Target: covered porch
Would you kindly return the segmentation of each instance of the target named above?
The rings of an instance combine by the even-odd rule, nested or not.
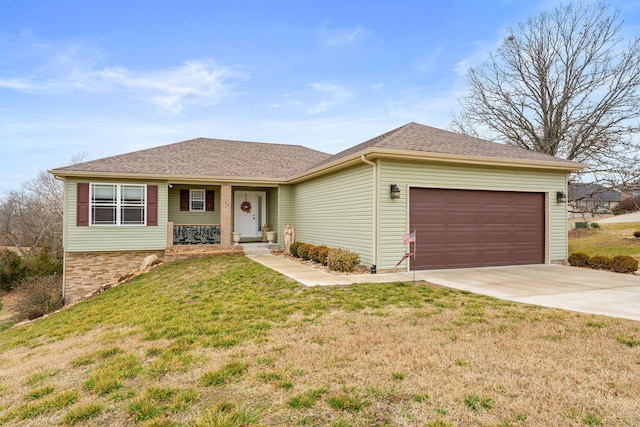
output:
[[[289,185],[237,185],[198,182],[194,183],[169,183],[167,201],[167,249],[175,250],[198,246],[203,250],[202,246],[208,246],[213,250],[239,250],[238,245],[234,245],[234,236],[241,245],[266,241],[266,229],[275,232],[272,245],[278,246],[283,239],[281,230],[285,227],[283,222],[290,217],[290,207],[284,201],[291,190]]]

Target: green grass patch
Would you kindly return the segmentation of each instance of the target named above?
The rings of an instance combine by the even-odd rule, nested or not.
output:
[[[71,366],[75,368],[83,366],[87,366],[92,364],[95,362],[95,358],[93,356],[89,355],[84,355],[86,356],[81,356],[71,360],[70,362]]]
[[[615,341],[621,344],[625,345],[629,347],[633,347],[640,346],[640,339],[626,334],[621,334],[614,336]]]
[[[118,354],[124,353],[124,350],[121,349],[117,347],[111,347],[113,348],[104,349],[97,352],[98,356],[104,359],[109,358]]]
[[[267,383],[277,382],[283,379],[283,374],[278,372],[261,372],[256,375],[257,379],[262,382]]]
[[[138,422],[152,419],[158,416],[162,413],[162,408],[160,404],[152,399],[148,398],[143,398],[137,400],[133,402],[129,405],[129,412],[133,417]]]
[[[71,409],[67,412],[63,418],[61,423],[65,425],[74,425],[74,424],[88,421],[94,418],[102,413],[104,409],[103,405],[96,403],[87,404],[78,406]]]
[[[322,387],[324,388],[317,388],[311,389],[304,393],[291,397],[287,402],[288,406],[294,409],[302,409],[311,408],[329,389]]]
[[[353,392],[344,391],[338,395],[330,396],[327,400],[327,404],[333,409],[343,411],[356,412],[360,411],[371,404],[371,402],[365,399],[357,393]]]
[[[134,354],[118,353],[114,355],[98,366],[96,368],[85,384],[85,389],[100,395],[107,395],[123,387],[125,380],[135,378],[142,370],[142,364]]]
[[[392,375],[392,379],[396,381],[401,381],[405,379],[405,377],[404,373],[398,372],[393,372]]]
[[[427,423],[425,426],[426,427],[454,427],[454,424],[446,422],[442,420],[435,420],[435,421]]]
[[[44,381],[54,377],[60,372],[60,369],[56,369],[52,370],[43,370],[29,376],[25,384],[25,385],[30,386],[36,386],[42,384]]]
[[[19,406],[16,410],[11,412],[8,419],[17,418],[21,420],[34,419],[40,416],[51,412],[57,410],[65,408],[78,401],[78,393],[74,391],[66,391],[53,396],[40,400],[37,402],[27,404]]]
[[[247,369],[247,364],[240,362],[232,362],[223,366],[219,369],[215,371],[211,371],[206,373],[202,376],[200,381],[202,385],[206,386],[227,384],[234,378],[242,376]]]
[[[475,411],[481,408],[486,410],[490,410],[494,406],[494,402],[489,398],[480,396],[476,394],[470,394],[465,397],[464,402],[465,406],[473,411]]]
[[[430,396],[427,394],[416,394],[413,398],[414,401],[418,403],[421,403],[426,402],[429,400]]]
[[[179,390],[168,387],[151,387],[146,389],[143,395],[129,404],[129,412],[136,421],[144,421],[156,418],[160,415],[164,416],[169,412],[173,413],[185,411],[190,406],[200,399],[198,391],[193,389]]]
[[[26,395],[26,399],[33,400],[39,399],[45,396],[49,395],[53,393],[55,389],[53,387],[47,386],[46,386],[29,391]]]
[[[171,372],[186,372],[195,363],[200,359],[189,351],[178,351],[172,348],[164,350],[157,350],[160,352],[154,352],[154,357],[160,355],[157,359],[153,361],[150,365],[145,368],[145,372],[152,378],[159,378]]]
[[[582,421],[584,425],[589,427],[596,426],[601,426],[602,422],[601,418],[598,414],[590,412],[586,412],[582,417]]]
[[[204,415],[192,424],[196,427],[233,427],[258,425],[261,411],[258,407],[243,406],[236,408],[235,405],[227,403],[221,403],[214,409],[205,410]]]

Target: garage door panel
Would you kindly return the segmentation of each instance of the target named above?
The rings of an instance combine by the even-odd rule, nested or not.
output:
[[[544,193],[527,193],[463,190],[428,189],[410,188],[410,228],[417,231],[417,256],[414,267],[419,269],[543,263],[544,259]]]

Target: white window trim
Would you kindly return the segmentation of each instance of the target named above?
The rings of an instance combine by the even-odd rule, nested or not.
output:
[[[148,205],[147,184],[129,183],[90,182],[89,207],[89,226],[94,227],[142,227],[147,225]],[[95,185],[116,186],[116,224],[95,224],[93,216],[93,193]],[[144,210],[143,211],[144,216],[142,224],[121,224],[122,196],[122,186],[134,186],[143,187],[144,204],[142,206]]]
[[[192,212],[205,212],[206,210],[206,190],[204,189],[190,189],[189,198],[189,211]],[[194,209],[193,206],[193,200],[194,202],[193,196],[194,192],[201,192],[202,196],[202,209]]]

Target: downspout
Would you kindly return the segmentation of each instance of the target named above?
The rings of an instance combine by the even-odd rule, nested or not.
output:
[[[378,250],[377,239],[378,235],[377,230],[377,223],[378,191],[377,193],[378,187],[377,167],[376,163],[366,159],[365,154],[361,155],[361,160],[365,163],[373,166],[373,228],[372,226],[373,231],[372,235],[373,239],[372,264],[373,266],[377,266],[377,254]]]

